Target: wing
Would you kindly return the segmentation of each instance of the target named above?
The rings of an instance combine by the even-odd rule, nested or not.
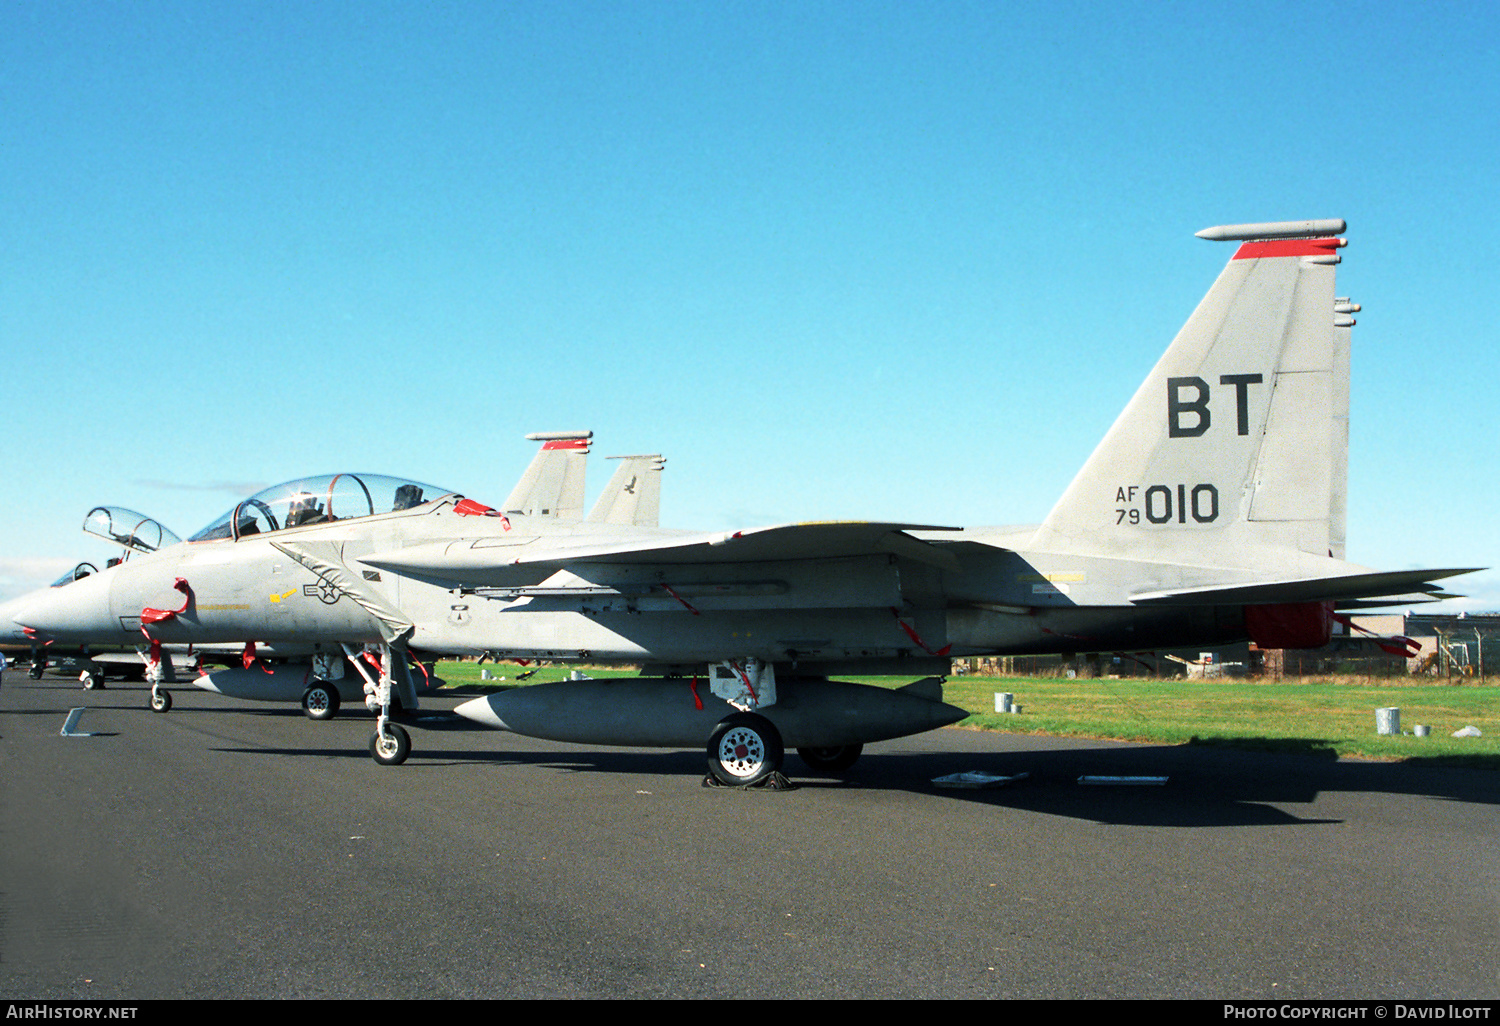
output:
[[[540,579],[567,565],[592,563],[626,565],[673,564],[731,564],[889,554],[957,571],[959,561],[944,549],[911,536],[908,531],[954,531],[958,528],[898,523],[840,522],[790,524],[720,533],[616,532],[575,531],[562,534],[509,538],[503,536],[430,543],[366,555],[358,561],[377,568],[470,585],[512,585]]]

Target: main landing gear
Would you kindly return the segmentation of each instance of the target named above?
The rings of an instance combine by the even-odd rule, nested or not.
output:
[[[708,770],[712,779],[723,785],[745,787],[758,784],[778,773],[785,757],[781,736],[774,724],[764,717],[754,713],[734,713],[721,720],[711,735],[707,746]]]
[[[777,705],[777,688],[774,666],[754,658],[727,661],[709,666],[709,683],[712,693],[740,710],[719,721],[707,744],[708,777],[705,784],[745,787],[768,784],[778,789],[790,786],[780,771],[785,757],[783,737],[774,722],[758,711]],[[835,772],[850,768],[863,752],[861,743],[842,745],[797,748],[797,754],[808,767],[816,771]]]
[[[740,710],[723,718],[711,733],[707,746],[708,775],[704,785],[744,787],[766,785],[779,789],[791,786],[780,772],[784,759],[784,744],[779,730],[772,721],[754,710],[775,705],[777,699],[774,667],[753,657],[740,660],[727,660],[709,667],[709,687],[713,694]]]
[[[777,779],[784,760],[783,741],[777,728],[769,719],[754,713],[736,713],[722,719],[711,736],[707,747],[709,776],[720,785],[746,787]],[[862,754],[862,744],[796,748],[797,754],[810,769],[827,772],[838,772],[849,769]]]
[[[310,719],[320,721],[333,719],[338,713],[341,701],[339,692],[335,686],[323,680],[314,679],[304,694],[302,700],[302,707],[306,716]]]

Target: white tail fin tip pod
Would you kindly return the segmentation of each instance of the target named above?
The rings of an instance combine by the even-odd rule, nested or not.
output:
[[[1337,235],[1346,231],[1346,222],[1342,219],[1315,220],[1228,225],[1206,228],[1196,233],[1196,237],[1212,241],[1225,241],[1302,238]]]

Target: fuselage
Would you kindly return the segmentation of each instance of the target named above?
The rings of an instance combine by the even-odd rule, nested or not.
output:
[[[1185,566],[1019,550],[1028,528],[926,535],[916,552],[672,563],[672,545],[698,537],[691,532],[461,514],[451,498],[405,510],[173,545],[39,596],[13,615],[48,639],[99,644],[140,642],[143,636],[169,643],[374,643],[390,636],[394,617],[412,648],[430,652],[687,665],[746,655],[782,665],[857,667],[965,655],[1140,649],[1230,641],[1244,637],[1244,619],[1235,605],[1143,609],[1130,603],[1130,593],[1256,576],[1248,569]],[[610,559],[609,547],[657,552],[652,560]],[[528,564],[526,554],[539,549],[564,555]],[[569,563],[565,553],[575,550],[590,557]]]

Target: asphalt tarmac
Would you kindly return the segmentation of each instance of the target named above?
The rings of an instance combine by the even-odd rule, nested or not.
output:
[[[439,716],[413,726],[413,756],[404,767],[377,767],[366,753],[373,722],[361,709],[315,724],[297,710],[238,702],[179,685],[171,713],[149,713],[142,684],[85,693],[74,680],[9,670],[0,689],[0,995],[18,999],[587,997],[656,998],[942,998],[1495,999],[1500,989],[1500,780],[1493,772],[979,733],[951,728],[872,747],[844,777],[814,773],[789,754],[790,791],[704,789],[702,752],[588,748],[516,737]],[[1000,790],[941,790],[931,778],[968,769],[1031,776]],[[1161,787],[1079,786],[1081,774],[1168,774]],[[88,738],[59,736],[67,711],[77,706]],[[438,713],[459,699],[426,701]]]

